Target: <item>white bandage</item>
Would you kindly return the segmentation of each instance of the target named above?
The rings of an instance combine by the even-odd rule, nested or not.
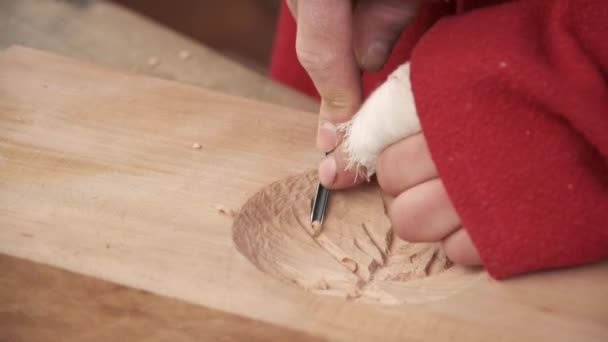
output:
[[[348,162],[347,169],[356,168],[357,172],[363,171],[368,180],[375,172],[377,158],[384,149],[394,143],[421,131],[410,82],[410,67],[408,62],[399,67],[389,75],[388,79],[371,94],[351,120],[339,126],[338,129],[345,134],[343,147]]]

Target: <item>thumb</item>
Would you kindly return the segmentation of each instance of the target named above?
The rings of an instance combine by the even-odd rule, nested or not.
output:
[[[350,121],[339,126],[339,130],[343,131],[345,136],[342,144],[323,160],[319,167],[319,176],[322,184],[326,187],[332,189],[347,188],[362,182],[375,174],[377,158],[387,147],[401,140],[421,131],[410,81],[410,63],[405,63],[392,72],[388,79],[373,92]]]
[[[405,27],[416,14],[422,0],[360,0],[354,10],[353,19],[353,31],[354,49],[358,64],[362,69],[372,71],[380,69],[384,64],[389,55],[394,44]]]
[[[339,189],[348,188],[361,183],[366,179],[366,174],[364,169],[357,166],[352,168],[349,164],[348,157],[344,150],[338,147],[321,161],[318,172],[320,182],[326,187],[330,189]]]

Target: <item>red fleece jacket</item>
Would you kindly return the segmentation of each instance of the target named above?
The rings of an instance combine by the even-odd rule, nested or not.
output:
[[[377,73],[362,73],[363,90],[365,97],[401,63],[410,60],[413,92],[423,131],[440,176],[456,209],[480,254],[486,269],[494,278],[504,278],[527,272],[589,263],[608,257],[608,0],[574,0],[476,1],[459,0],[454,3],[435,3],[425,5],[416,18],[402,34],[385,67]],[[318,95],[310,79],[298,62],[295,52],[295,22],[284,5],[280,15],[271,68],[271,77],[313,96]]]

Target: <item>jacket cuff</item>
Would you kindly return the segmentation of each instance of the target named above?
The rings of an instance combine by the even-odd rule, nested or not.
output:
[[[587,94],[607,94],[593,69],[582,68],[588,61],[575,59],[584,51],[559,51],[571,45],[551,45],[556,42],[568,41],[570,29],[556,30],[556,35],[542,41],[530,42],[530,37],[540,37],[550,31],[542,25],[552,25],[563,16],[552,9],[540,10],[534,6],[547,3],[526,1],[497,6],[442,20],[423,37],[413,51],[411,65],[411,78],[415,101],[422,129],[440,176],[465,228],[469,233],[489,274],[496,278],[504,278],[525,272],[583,264],[608,257],[608,165],[601,155],[608,155],[605,146],[591,143],[605,141],[605,135],[595,128],[607,124],[608,105],[600,99]],[[567,86],[573,77],[580,83],[580,90]],[[537,49],[543,46],[554,55],[546,57]],[[556,61],[573,64],[553,68]],[[579,122],[586,122],[575,128],[570,122]]]

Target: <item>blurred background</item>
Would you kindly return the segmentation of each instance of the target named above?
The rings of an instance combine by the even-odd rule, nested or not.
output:
[[[265,73],[269,60],[276,20],[279,8],[280,0],[178,0],[174,1],[158,0],[111,0],[117,3],[173,29],[202,43],[214,49],[223,55],[259,72]]]
[[[267,73],[281,0],[37,0],[0,0],[0,50],[15,45],[21,45],[77,59],[105,65],[135,73],[182,82],[229,94],[314,112],[318,111],[318,101],[268,78]]]

